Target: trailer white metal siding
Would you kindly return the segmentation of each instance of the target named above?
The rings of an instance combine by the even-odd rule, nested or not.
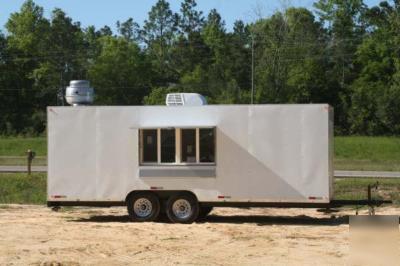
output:
[[[48,201],[124,201],[128,193],[135,190],[148,190],[155,188],[166,190],[185,190],[192,191],[200,201],[213,202],[223,201],[240,202],[329,202],[333,195],[333,171],[332,166],[333,133],[332,110],[327,104],[314,104],[310,105],[217,105],[178,107],[156,106],[100,106],[48,107]],[[216,164],[200,165],[139,165],[139,130],[149,128],[203,128],[212,126],[216,131]]]

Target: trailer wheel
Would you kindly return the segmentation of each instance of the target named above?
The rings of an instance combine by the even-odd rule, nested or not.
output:
[[[183,193],[181,194],[173,195],[168,199],[167,203],[166,212],[168,217],[171,222],[176,223],[190,223],[194,222],[197,218],[199,213],[199,205],[197,199],[192,195],[188,193]]]
[[[201,206],[199,210],[198,220],[199,219],[205,219],[208,214],[213,210],[213,207],[209,206]]]
[[[127,207],[130,219],[136,222],[142,222],[153,221],[157,219],[159,215],[160,211],[160,203],[158,197],[154,194],[150,192],[138,192],[140,193],[135,193],[129,196],[127,200]]]

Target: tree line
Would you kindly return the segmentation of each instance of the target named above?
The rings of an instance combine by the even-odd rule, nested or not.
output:
[[[0,134],[42,134],[46,129],[46,106],[63,104],[62,94],[71,79],[88,79],[95,89],[97,105],[125,105],[164,104],[165,95],[170,92],[197,92],[203,94],[211,104],[250,104],[254,87],[254,104],[274,103],[330,103],[335,109],[335,129],[337,134],[384,135],[400,135],[400,0],[384,1],[377,6],[369,7],[361,0],[317,0],[312,11],[305,8],[287,8],[249,24],[237,19],[231,31],[227,30],[223,19],[215,8],[206,15],[196,7],[196,0],[183,0],[178,13],[173,12],[167,0],[158,0],[149,12],[142,26],[131,18],[116,23],[117,33],[107,26],[97,29],[93,26],[84,27],[60,9],[54,9],[49,18],[44,17],[43,9],[31,0],[26,0],[19,11],[11,14],[0,37]]]

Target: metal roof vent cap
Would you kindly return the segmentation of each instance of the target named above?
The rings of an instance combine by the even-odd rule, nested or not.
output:
[[[168,93],[166,97],[166,105],[169,106],[198,106],[207,105],[207,101],[205,97],[200,94],[196,93]]]
[[[72,80],[71,82],[70,80],[70,84],[66,89],[66,96],[65,96],[67,103],[74,106],[85,105],[89,105],[93,103],[94,97],[94,89],[90,87],[90,85],[89,81],[85,80]]]

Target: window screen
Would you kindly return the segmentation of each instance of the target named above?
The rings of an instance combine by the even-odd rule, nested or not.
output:
[[[199,139],[200,145],[200,162],[215,162],[215,129],[199,129],[199,133],[200,141]]]
[[[142,135],[143,155],[143,162],[157,162],[157,130],[155,129],[153,130],[142,130]]]
[[[192,163],[196,163],[196,130],[194,129],[182,129],[181,132],[181,150],[182,162]]]
[[[172,163],[176,161],[175,154],[175,129],[161,129],[161,162],[164,163]]]

